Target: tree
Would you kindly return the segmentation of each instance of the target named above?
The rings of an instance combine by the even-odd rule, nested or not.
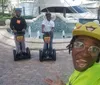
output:
[[[2,8],[2,14],[4,14],[4,10],[7,6],[7,2],[10,0],[0,0],[0,4]]]

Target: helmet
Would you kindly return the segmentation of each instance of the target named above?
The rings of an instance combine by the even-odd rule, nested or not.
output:
[[[17,11],[21,12],[21,8],[15,8],[15,13]]]
[[[46,12],[45,16],[46,14],[46,16],[49,15],[51,16],[51,13],[50,12]]]
[[[75,28],[72,33],[74,35],[72,36],[77,36],[82,35],[89,36],[94,38],[100,40],[100,28],[99,24],[98,24],[94,22],[89,22],[85,24],[77,23]]]

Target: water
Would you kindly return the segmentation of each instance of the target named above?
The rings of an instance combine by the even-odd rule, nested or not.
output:
[[[31,36],[29,36],[29,32],[27,31],[26,30],[25,37],[31,38],[29,37],[35,38],[39,38],[42,39],[43,33],[40,32],[40,38],[37,34],[37,32],[33,32],[32,31]],[[55,39],[59,39],[63,38],[62,33],[63,32],[54,32],[54,37]],[[65,33],[65,38],[71,38],[72,37],[72,33]],[[13,35],[12,31],[10,30],[12,29],[7,29],[7,31]]]
[[[54,32],[54,37],[55,39],[59,39],[63,38],[62,35],[62,33],[58,32]],[[37,32],[32,32],[31,35],[31,37],[36,38],[39,38],[39,37],[37,37]],[[65,36],[65,38],[71,38],[72,37],[72,33],[66,33]],[[40,33],[40,39],[42,39],[43,34],[41,33]],[[30,37],[27,35],[29,35],[27,31],[25,35],[26,37]]]
[[[63,38],[62,34],[63,35],[64,33],[65,37],[65,38],[69,38],[72,37],[72,30],[74,29],[75,25],[75,23],[67,23],[59,18],[60,17],[56,17],[55,22],[54,20],[55,25],[54,30],[54,38],[60,39],[58,38]],[[32,37],[37,38],[40,34],[40,37],[41,39],[43,34],[41,32],[41,24],[43,20],[43,16],[40,17],[33,22],[31,23],[27,23],[28,27],[27,30],[28,32],[28,28],[31,28],[31,33],[32,31],[31,35]],[[29,37],[27,35],[29,34],[26,32],[26,37]],[[39,35],[38,33],[39,31]]]
[[[32,37],[31,27],[29,25],[28,30],[28,36],[31,37]]]
[[[72,30],[74,29],[75,25],[75,23],[72,23],[66,22],[60,18],[59,17],[55,17],[57,18],[54,20],[55,25],[54,30],[54,38],[59,39],[59,38],[63,38],[63,33],[65,36],[64,38],[71,38],[72,36]],[[25,36],[28,37],[38,38],[42,38],[43,34],[41,32],[41,25],[43,20],[43,16],[42,16],[38,18],[34,21],[30,23],[31,22],[28,23],[27,21],[27,27]],[[11,33],[11,32],[10,28],[8,31]]]

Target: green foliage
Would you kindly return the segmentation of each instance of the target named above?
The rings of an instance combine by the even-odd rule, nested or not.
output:
[[[4,3],[2,4],[4,4],[8,2],[10,0],[0,0],[0,4]]]
[[[0,19],[1,21],[5,21],[6,19],[10,19],[12,16],[9,14],[3,14],[3,16],[0,12]]]
[[[2,9],[2,14],[4,14],[4,12],[5,8],[9,5],[7,5],[10,0],[0,0],[0,5]]]

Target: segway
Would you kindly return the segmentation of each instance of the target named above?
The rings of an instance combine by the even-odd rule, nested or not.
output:
[[[50,36],[50,32],[45,32],[45,35],[43,37],[45,44],[46,42],[47,48],[48,49],[43,50],[45,49],[40,49],[39,52],[39,58],[40,62],[44,61],[45,60],[52,60],[56,61],[56,50],[54,49],[49,49],[49,45],[51,37]]]
[[[14,60],[15,61],[26,59],[30,59],[31,57],[30,50],[27,46],[26,51],[27,52],[22,52],[22,46],[22,42],[24,39],[24,34],[26,33],[22,32],[17,32],[15,33],[16,35],[16,40],[20,43],[18,45],[20,46],[20,50],[21,52],[19,53],[17,53],[17,51],[15,49],[13,50]]]

